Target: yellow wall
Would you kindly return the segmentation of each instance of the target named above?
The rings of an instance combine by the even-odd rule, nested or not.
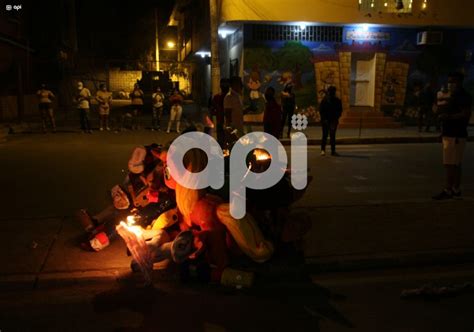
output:
[[[474,27],[474,0],[428,0],[428,9],[425,14],[421,12],[421,6],[422,0],[413,0],[413,10],[412,14],[400,17],[396,14],[379,14],[375,12],[371,12],[371,17],[367,16],[367,12],[359,11],[358,0],[230,0],[221,0],[221,22],[240,21],[270,21],[293,22],[302,21],[318,23],[340,24],[357,23],[388,24],[393,25],[422,26],[429,25]]]

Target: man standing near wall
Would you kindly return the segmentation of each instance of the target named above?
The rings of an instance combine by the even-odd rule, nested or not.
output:
[[[77,87],[77,94],[75,99],[77,103],[77,108],[79,112],[80,119],[81,129],[83,133],[88,133],[92,134],[89,117],[90,107],[89,101],[91,97],[91,93],[89,89],[85,87],[82,82],[78,82]]]
[[[230,89],[229,93],[225,96],[224,101],[224,109],[226,121],[226,126],[229,126],[238,131],[238,136],[243,136],[243,113],[242,90],[243,86],[242,81],[240,77],[232,77],[230,80]]]
[[[446,170],[446,187],[442,192],[434,196],[433,199],[439,200],[462,197],[460,188],[461,182],[461,166],[465,149],[468,134],[467,129],[471,115],[472,98],[462,86],[464,75],[460,73],[451,73],[448,78],[448,89],[451,94],[444,112],[439,113],[439,118],[442,123],[443,163]]]

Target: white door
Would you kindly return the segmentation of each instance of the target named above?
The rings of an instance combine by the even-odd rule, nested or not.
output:
[[[355,93],[354,104],[357,106],[374,106],[375,84],[375,56],[371,60],[357,60],[356,64],[355,87]]]

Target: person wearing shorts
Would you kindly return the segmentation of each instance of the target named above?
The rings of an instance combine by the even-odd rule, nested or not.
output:
[[[152,96],[153,105],[152,112],[152,131],[156,130],[160,130],[161,119],[163,111],[164,99],[164,95],[161,91],[160,87],[157,87],[155,92]]]
[[[169,99],[171,106],[169,123],[168,121],[167,133],[170,133],[171,127],[174,122],[176,122],[176,131],[179,135],[180,131],[180,121],[182,114],[183,109],[182,107],[183,101],[183,97],[179,94],[178,90],[175,89],[173,93],[169,98]]]
[[[47,120],[49,120],[53,133],[56,132],[56,127],[53,108],[52,105],[53,100],[55,97],[51,91],[47,89],[46,84],[42,83],[40,88],[37,92],[38,102],[38,106],[41,117],[43,130],[44,134],[47,130],[46,125]]]
[[[98,90],[96,95],[96,99],[99,103],[100,131],[104,131],[104,127],[107,131],[110,131],[109,122],[110,106],[112,98],[112,94],[108,91],[107,90],[106,85],[102,83],[99,90]]]
[[[451,73],[448,78],[448,89],[451,95],[443,112],[437,114],[442,124],[443,163],[446,171],[446,185],[442,192],[432,197],[436,200],[441,200],[461,197],[461,185],[462,163],[468,135],[467,129],[471,115],[472,98],[462,86],[464,76],[460,73]]]

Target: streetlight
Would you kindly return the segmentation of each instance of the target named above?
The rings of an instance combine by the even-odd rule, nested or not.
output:
[[[169,49],[174,49],[176,47],[176,43],[175,42],[170,40],[171,41],[166,42],[168,43],[166,44]]]

